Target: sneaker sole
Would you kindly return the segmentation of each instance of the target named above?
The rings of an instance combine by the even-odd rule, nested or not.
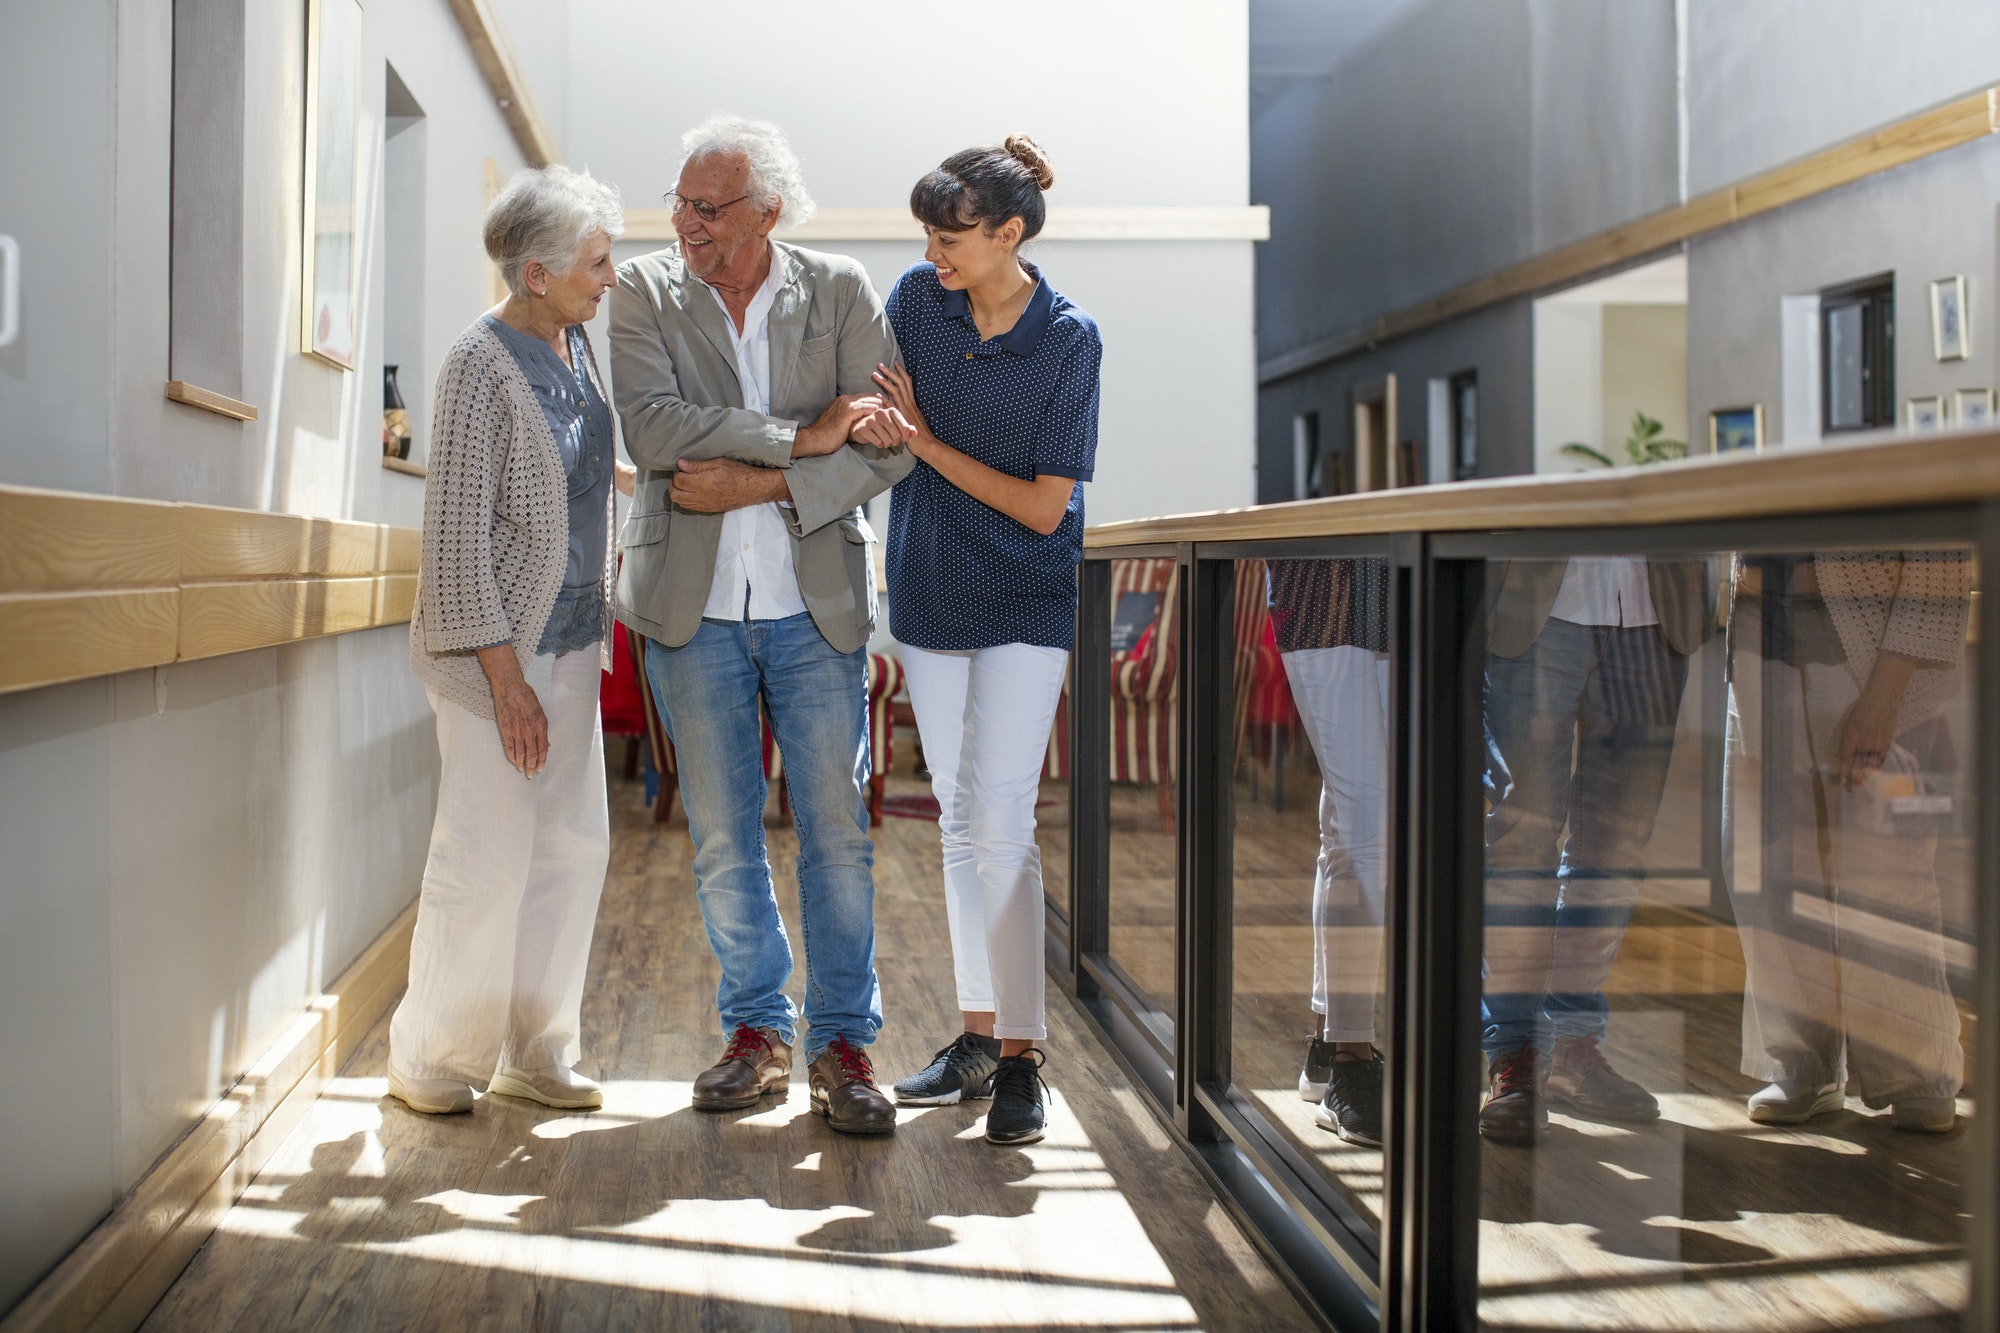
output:
[[[997,1146],[1020,1146],[1040,1141],[1045,1135],[1045,1129],[1037,1129],[1016,1135],[996,1137],[990,1130],[984,1136],[987,1143]]]
[[[584,1109],[602,1109],[603,1101],[601,1090],[574,1099],[557,1099],[546,1096],[528,1084],[505,1075],[496,1075],[489,1084],[488,1093],[533,1101],[555,1109],[575,1110]]]
[[[978,1088],[968,1093],[962,1089],[956,1089],[944,1094],[923,1095],[906,1093],[899,1087],[892,1088],[898,1105],[921,1106],[938,1106],[958,1104],[963,1101],[991,1099],[992,1083],[990,1078]]]
[[[1379,1136],[1371,1137],[1360,1131],[1353,1130],[1342,1124],[1337,1116],[1322,1112],[1314,1116],[1315,1124],[1321,1128],[1335,1134],[1343,1140],[1364,1147],[1379,1148],[1383,1145]]]
[[[410,1110],[427,1115],[446,1115],[467,1113],[473,1109],[474,1101],[469,1099],[462,1103],[438,1103],[428,1104],[416,1101],[395,1076],[390,1075],[388,1081],[388,1095],[404,1103]]]
[[[1301,1100],[1315,1103],[1321,1101],[1324,1097],[1327,1086],[1325,1082],[1315,1083],[1310,1081],[1306,1075],[1302,1073],[1299,1080],[1298,1089]]]
[[[1769,1104],[1762,1104],[1748,1107],[1748,1116],[1754,1123],[1777,1125],[1796,1125],[1803,1124],[1819,1115],[1835,1112],[1844,1108],[1844,1091],[1837,1090],[1817,1098],[1807,1109],[1795,1111]]]

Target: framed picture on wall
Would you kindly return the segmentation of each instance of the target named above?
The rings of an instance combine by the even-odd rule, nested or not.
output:
[[[1908,429],[1914,432],[1933,432],[1943,429],[1945,422],[1945,404],[1941,397],[1935,395],[1909,398],[1906,407],[1906,420]]]
[[[1934,355],[1938,361],[1965,360],[1971,353],[1970,311],[1967,296],[1967,279],[1962,275],[1932,281],[1930,286]]]
[[[301,311],[301,350],[344,369],[354,370],[358,356],[359,171],[359,126],[361,101],[363,12],[357,0],[307,0]]]
[[[1956,418],[1960,427],[1975,428],[1987,428],[1993,426],[1995,414],[1995,392],[1990,389],[1962,389],[1955,393]]]
[[[1764,443],[1764,423],[1761,403],[1746,406],[1717,409],[1709,413],[1709,431],[1711,451],[1716,454],[1761,450]]]

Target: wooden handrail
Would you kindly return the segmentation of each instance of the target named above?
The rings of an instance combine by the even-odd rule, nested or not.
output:
[[[207,506],[0,486],[0,692],[9,692],[408,621],[415,593],[421,534],[413,528]]]
[[[1169,542],[1220,541],[1428,532],[1612,527],[1901,508],[2000,498],[2000,431],[1989,430],[1915,439],[1906,437],[1783,449],[1752,455],[1707,456],[1670,464],[1593,473],[1491,479],[1104,524],[1086,530],[1085,546],[1093,550]]]

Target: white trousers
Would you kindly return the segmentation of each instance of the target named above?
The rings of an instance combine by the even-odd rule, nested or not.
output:
[[[549,749],[546,767],[530,781],[507,762],[497,725],[433,693],[442,763],[437,812],[411,949],[409,987],[392,1020],[390,1064],[402,1077],[459,1080],[483,1089],[497,1068],[536,1070],[578,1063],[580,1007],[596,912],[608,864],[609,831],[599,700],[600,655],[593,649],[533,658],[525,672],[549,721]]]
[[[943,652],[900,646],[907,684],[938,802],[947,914],[961,1011],[994,1013],[996,1037],[1045,1040],[1045,908],[1035,812],[1041,770],[1069,655],[1061,649],[1016,643],[971,651]]]
[[[1851,1074],[1866,1105],[1878,1108],[1907,1097],[1956,1097],[1964,1079],[1959,1015],[1947,979],[1941,890],[1935,868],[1937,837],[1928,827],[1902,836],[1875,827],[1880,802],[1865,790],[1846,790],[1838,780],[1840,728],[1860,693],[1846,666],[1809,664],[1800,669],[1805,727],[1792,755],[1763,755],[1763,763],[1788,767],[1796,789],[1812,790],[1819,864],[1810,862],[1815,839],[1781,819],[1772,820],[1799,860],[1790,884],[1735,885],[1734,902],[1746,967],[1742,1070],[1756,1079],[1846,1084]],[[1917,762],[1901,745],[1891,745],[1884,772],[1913,772]],[[1759,670],[1761,658],[1739,653],[1736,671]],[[1890,906],[1903,918],[1896,924],[1868,908]]]
[[[1389,660],[1387,654],[1343,645],[1281,654],[1291,691],[1324,778],[1319,799],[1319,845],[1312,899],[1313,951],[1312,1010],[1324,1016],[1322,1039],[1337,1042],[1372,1042],[1376,1040],[1375,1013],[1380,974],[1388,829],[1388,732]]]

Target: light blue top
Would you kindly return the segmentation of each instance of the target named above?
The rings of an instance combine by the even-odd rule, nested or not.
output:
[[[511,353],[536,394],[568,475],[568,549],[563,584],[536,652],[557,655],[593,645],[603,639],[603,554],[606,544],[609,489],[613,479],[611,410],[590,378],[588,346],[580,325],[567,329],[571,364],[567,366],[550,345],[489,315],[484,318]]]

